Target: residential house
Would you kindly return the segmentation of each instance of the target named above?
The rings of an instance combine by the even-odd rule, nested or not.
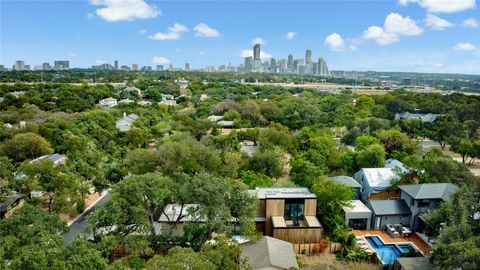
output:
[[[260,145],[256,144],[252,141],[244,141],[240,143],[240,152],[247,154],[248,156],[252,156],[260,149]]]
[[[163,100],[173,100],[175,99],[173,95],[169,94],[161,94],[162,101]]]
[[[343,184],[352,188],[353,188],[355,193],[353,198],[351,199],[358,200],[360,199],[361,191],[362,186],[353,178],[349,176],[332,176],[334,177],[329,177],[328,179],[335,182]]]
[[[297,269],[299,268],[292,244],[288,242],[267,236],[264,236],[262,239],[245,242],[240,245],[241,249],[241,256],[242,260],[240,268],[241,270],[245,269],[258,270],[276,270]]]
[[[62,165],[66,163],[67,162],[67,158],[66,155],[58,154],[60,153],[54,153],[56,154],[46,155],[42,156],[30,161],[30,163],[34,163],[41,160],[48,160],[52,161],[54,165]]]
[[[217,122],[224,119],[224,116],[218,115],[211,115],[206,118],[212,122]]]
[[[111,108],[117,105],[117,99],[113,98],[114,97],[110,97],[108,98],[107,98],[100,100],[98,105],[102,108],[106,109]]]
[[[448,200],[451,194],[455,192],[458,188],[456,185],[449,183],[424,183],[426,184],[410,185],[402,185],[398,187],[401,193],[400,198],[406,202],[412,213],[412,218],[409,223],[409,226],[415,231],[422,231],[425,226],[425,223],[422,216],[432,210],[436,208],[443,202]]]
[[[130,104],[135,103],[135,101],[127,98],[128,99],[123,99],[119,101],[118,100],[118,104]]]
[[[165,99],[161,101],[157,104],[171,106],[176,106],[177,104],[178,103],[174,100],[171,100]]]
[[[142,100],[138,102],[139,105],[144,106],[151,105],[151,102],[146,100]]]
[[[350,202],[350,206],[342,207],[345,214],[345,221],[349,228],[357,230],[366,230],[371,228],[371,224],[372,212],[364,203],[359,200],[353,200]]]
[[[234,126],[234,121],[230,121],[222,120],[220,121],[218,121],[217,124],[218,125],[223,128],[233,128]]]
[[[24,195],[20,194],[16,193],[18,194],[13,194],[2,198],[1,200],[0,198],[0,219],[2,219],[10,217],[14,212],[22,207],[24,202]]]
[[[123,89],[123,91],[128,92],[132,92],[137,93],[138,97],[141,97],[141,90],[139,88],[135,87],[125,87],[127,88]]]
[[[183,226],[188,222],[192,220],[192,216],[188,214],[188,210],[197,206],[196,204],[187,204],[182,206],[177,204],[168,204],[164,210],[161,214],[158,219],[158,223],[156,227],[157,233],[159,235],[167,235],[171,233],[174,236],[180,237],[184,235]]]
[[[403,112],[399,112],[401,113],[396,113],[394,118],[395,120],[410,119],[416,119],[420,120],[424,123],[431,123],[435,122],[438,117],[442,115],[441,114],[423,113],[417,113]]]
[[[365,202],[372,199],[380,199],[397,198],[400,196],[398,191],[389,189],[392,185],[392,182],[400,178],[397,174],[393,168],[364,168],[354,174],[354,178],[360,183],[362,187],[361,194],[361,200]]]
[[[372,212],[372,221],[373,219],[372,229],[383,229],[388,224],[400,224],[404,225],[409,224],[412,213],[410,209],[404,200],[370,200],[368,204]]]
[[[249,191],[258,198],[258,210],[255,218],[256,230],[264,235],[287,241],[294,244],[302,244],[317,243],[321,240],[323,232],[323,228],[317,218],[317,199],[315,194],[311,193],[308,188],[300,187],[294,187],[290,188],[258,188]]]
[[[27,93],[25,92],[27,91],[15,91],[7,93],[13,96],[18,99],[19,98]]]
[[[138,115],[134,114],[126,115],[124,112],[124,117],[116,121],[116,128],[122,132],[126,132],[130,130],[134,123],[138,118]]]

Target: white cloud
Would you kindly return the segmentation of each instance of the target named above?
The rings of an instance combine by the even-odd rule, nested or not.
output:
[[[298,33],[290,31],[285,34],[285,39],[288,40],[293,40],[297,34]]]
[[[437,68],[444,68],[445,67],[443,63],[436,63],[432,65],[434,66],[432,67]]]
[[[419,4],[423,8],[425,8],[428,12],[435,13],[452,13],[459,12],[470,9],[475,8],[476,5],[475,0],[400,0],[397,2],[401,5],[406,5],[409,3],[415,3]]]
[[[414,20],[413,20],[408,17],[402,17],[400,14],[391,12],[386,18],[384,24],[385,31],[391,33],[409,36],[414,36],[419,35],[423,33],[423,29],[417,26]]]
[[[161,11],[154,5],[150,5],[143,0],[90,0],[90,4],[97,6],[104,6],[104,7],[96,9],[95,13],[102,18],[107,21],[113,22],[118,21],[129,21],[154,18],[161,15]]]
[[[351,44],[344,39],[337,33],[332,33],[332,34],[326,37],[325,40],[324,45],[328,47],[330,51],[336,52],[348,50],[357,50],[357,47],[353,44]]]
[[[479,24],[477,20],[474,18],[468,18],[464,20],[462,25],[465,27],[470,28],[478,28]]]
[[[385,19],[383,28],[379,26],[371,26],[363,32],[362,37],[367,40],[374,40],[377,44],[382,45],[386,45],[400,41],[400,35],[410,36],[414,36],[419,35],[423,33],[423,29],[415,24],[417,23],[408,17],[404,17],[397,13],[391,12]]]
[[[370,26],[368,29],[363,32],[363,38],[369,40],[374,40],[377,44],[382,45],[387,45],[399,41],[399,38],[397,34],[386,32],[382,27],[376,26]]]
[[[73,51],[69,51],[71,52],[67,52],[67,56],[74,57],[78,56],[78,53],[77,53]]]
[[[95,60],[96,65],[101,65],[106,63],[106,61],[102,60]]]
[[[442,30],[449,27],[453,27],[455,25],[454,24],[446,20],[432,14],[427,14],[427,16],[425,20],[426,26],[436,30]]]
[[[140,33],[142,35],[147,33],[147,30],[146,29],[142,29],[139,31],[139,35]]]
[[[219,31],[208,26],[208,25],[204,23],[200,23],[196,25],[194,29],[195,33],[195,37],[196,36],[204,38],[212,38],[220,36],[220,35]]]
[[[258,44],[263,45],[267,44],[265,43],[267,42],[263,39],[259,37],[257,37],[252,40],[252,45]]]
[[[154,56],[151,61],[153,64],[162,65],[169,64],[170,62],[170,60],[162,56]]]
[[[457,43],[453,48],[454,50],[459,51],[472,51],[476,49],[476,48],[473,44],[469,43],[465,43],[461,42],[462,43]]]
[[[177,23],[176,22],[173,26],[168,28],[168,32],[163,33],[159,32],[149,36],[148,38],[150,39],[157,40],[176,40],[180,38],[182,33],[185,32],[189,32],[188,28],[184,25]]]
[[[240,57],[244,58],[247,57],[253,57],[253,50],[250,49],[240,50]],[[273,56],[267,52],[261,51],[260,53],[260,57],[262,60],[272,58]]]

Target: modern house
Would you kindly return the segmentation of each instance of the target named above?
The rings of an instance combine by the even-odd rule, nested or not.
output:
[[[321,240],[323,232],[323,228],[317,218],[317,199],[315,194],[311,193],[308,188],[298,187],[293,188],[258,188],[249,191],[258,198],[258,210],[255,218],[256,230],[264,235],[287,241],[294,244],[302,244],[317,243]]]
[[[410,223],[412,213],[410,209],[404,200],[370,200],[369,203],[370,208],[372,211],[372,221],[373,219],[372,229],[382,229],[388,224],[401,224],[405,225]]]
[[[111,108],[117,105],[117,99],[113,98],[114,97],[110,97],[108,98],[107,98],[100,100],[98,105],[102,108],[106,109]]]
[[[265,235],[261,240],[248,241],[240,245],[242,251],[241,254],[242,262],[240,268],[241,270],[245,269],[260,270],[275,270],[298,269],[299,267],[297,262],[292,244],[288,242],[273,238]]]
[[[126,132],[130,130],[134,123],[138,118],[138,115],[134,114],[126,115],[124,112],[124,117],[116,121],[116,128],[121,132]]]
[[[456,185],[449,183],[424,183],[426,184],[410,185],[402,185],[398,187],[401,193],[400,198],[406,202],[411,211],[412,215],[409,225],[414,231],[419,231],[423,229],[426,223],[422,220],[422,215],[438,207],[443,202],[448,200],[451,194],[455,192],[458,188]]]
[[[351,199],[357,200],[360,199],[361,191],[362,186],[353,178],[348,176],[335,176],[327,178],[329,179],[329,180],[337,182],[353,188],[355,193],[354,198]]]
[[[345,221],[349,228],[357,230],[367,230],[371,228],[371,224],[372,212],[368,207],[359,200],[352,200],[349,207],[342,207],[345,214]]]
[[[168,204],[164,210],[159,217],[157,225],[155,226],[158,235],[167,235],[171,233],[174,236],[180,237],[184,235],[184,231],[183,230],[184,224],[192,220],[192,216],[188,212],[188,208],[193,208],[197,206],[196,204],[187,204],[182,206],[177,204]]]
[[[424,123],[431,123],[435,122],[438,116],[441,116],[441,114],[423,113],[415,113],[405,112],[395,113],[395,120],[410,119],[416,119],[420,120]]]
[[[361,200],[365,202],[369,200],[376,199],[384,199],[399,198],[399,192],[395,190],[388,189],[392,186],[392,182],[400,178],[397,174],[393,168],[364,168],[354,174],[354,178],[360,183],[362,187],[361,196]]]
[[[15,211],[23,206],[24,200],[24,196],[21,194],[14,194],[7,196],[0,199],[0,219],[2,219],[10,217],[13,213]]]
[[[222,120],[220,121],[218,121],[217,124],[218,125],[223,128],[230,128],[234,127],[234,121],[230,121]]]

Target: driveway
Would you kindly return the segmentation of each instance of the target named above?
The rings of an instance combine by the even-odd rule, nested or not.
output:
[[[102,206],[106,204],[110,198],[111,196],[110,192],[107,192],[98,202],[85,212],[75,221],[69,226],[69,230],[64,234],[63,233],[64,242],[64,246],[66,246],[71,242],[78,236],[87,236],[86,230],[87,232],[88,224],[87,217],[91,215],[97,208]]]

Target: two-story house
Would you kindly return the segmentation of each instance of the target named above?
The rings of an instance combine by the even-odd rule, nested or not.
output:
[[[258,198],[258,210],[255,219],[257,231],[263,233],[263,235],[269,236],[287,241],[294,244],[304,244],[317,243],[321,240],[323,232],[323,228],[317,218],[317,197],[308,188],[298,187],[291,187],[287,188],[258,188],[249,191]]]
[[[400,199],[405,201],[412,213],[412,217],[410,220],[410,226],[414,231],[418,231],[422,230],[425,224],[422,218],[422,215],[436,208],[444,201],[448,200],[451,194],[459,188],[455,185],[450,183],[425,183],[427,184],[409,185],[402,185],[398,187],[401,193],[400,195]]]

